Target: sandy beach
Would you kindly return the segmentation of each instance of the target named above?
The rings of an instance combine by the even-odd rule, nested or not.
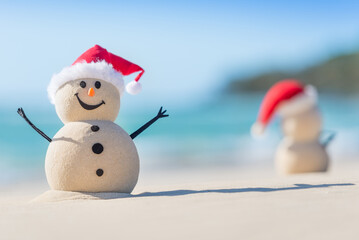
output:
[[[0,64],[1,68],[0,123],[0,240],[105,240],[109,239],[176,240],[359,240],[359,1],[53,1],[18,1],[0,1]],[[279,173],[301,173],[285,176]]]
[[[329,173],[307,174],[285,177],[277,176],[272,169],[242,168],[217,168],[142,172],[139,182],[132,195],[120,194],[88,194],[52,192],[43,193],[49,190],[46,181],[42,180],[10,186],[1,190],[0,205],[0,225],[1,239],[178,239],[347,239],[357,239],[359,232],[358,226],[359,206],[359,186],[358,164],[352,163],[333,167]]]

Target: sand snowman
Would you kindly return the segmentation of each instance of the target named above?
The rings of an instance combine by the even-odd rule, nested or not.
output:
[[[139,172],[139,157],[133,139],[158,119],[169,116],[161,108],[157,116],[151,120],[131,135],[127,134],[121,127],[114,123],[120,108],[120,98],[124,91],[124,81],[122,77],[136,72],[140,72],[135,80],[127,85],[126,89],[129,93],[136,94],[142,89],[138,81],[144,72],[141,67],[111,53],[96,44],[84,53],[69,67],[64,68],[61,72],[53,76],[48,88],[49,97],[54,104],[59,117],[65,125],[56,134],[52,139],[37,128],[30,122],[21,108],[17,111],[33,128],[50,142],[46,156],[45,165],[46,176],[51,189],[55,190],[85,192],[111,192],[130,193],[137,183]]]
[[[322,123],[321,119],[321,115],[317,107],[317,94],[314,86],[307,86],[305,87],[295,80],[283,80],[271,87],[265,96],[261,105],[257,121],[252,128],[252,133],[256,135],[263,133],[267,125],[275,112],[280,115],[282,122],[281,126],[283,131],[284,137],[277,149],[275,159],[278,172],[285,174],[313,172],[321,172],[326,171],[328,167],[329,159],[326,149],[327,142],[323,144],[319,141]]]

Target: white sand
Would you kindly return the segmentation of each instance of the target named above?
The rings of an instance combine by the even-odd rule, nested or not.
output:
[[[206,239],[359,239],[359,164],[352,164],[345,167],[337,168],[326,174],[309,174],[290,177],[277,177],[271,169],[262,170],[237,168],[204,170],[198,169],[187,171],[142,172],[139,183],[132,196],[116,194],[104,194],[86,195],[75,193],[48,192],[35,202],[27,203],[48,189],[45,182],[28,184],[0,190],[0,239]]]

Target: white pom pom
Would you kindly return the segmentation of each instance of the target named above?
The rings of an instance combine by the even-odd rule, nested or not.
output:
[[[253,124],[251,128],[251,133],[252,137],[258,137],[262,135],[263,135],[265,128],[266,127],[262,124],[257,122]]]
[[[142,85],[137,81],[133,81],[129,82],[126,86],[126,91],[131,94],[134,95],[138,94],[142,89]]]

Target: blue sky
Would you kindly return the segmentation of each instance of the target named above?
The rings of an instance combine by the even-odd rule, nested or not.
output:
[[[232,75],[244,76],[275,68],[284,69],[293,69],[305,67],[335,54],[359,49],[359,3],[355,1],[195,1],[180,1],[176,2],[162,1],[58,1],[53,3],[37,1],[28,2],[16,1],[0,1],[0,57],[2,91],[0,98],[4,105],[14,106],[23,105],[49,105],[46,88],[52,75],[71,63],[83,52],[95,44],[99,44],[114,53],[142,66],[147,71],[142,79],[143,91],[139,96],[124,96],[130,106],[142,106],[148,104],[172,103],[195,104],[215,95]],[[131,76],[126,80],[130,81],[135,76]]]

